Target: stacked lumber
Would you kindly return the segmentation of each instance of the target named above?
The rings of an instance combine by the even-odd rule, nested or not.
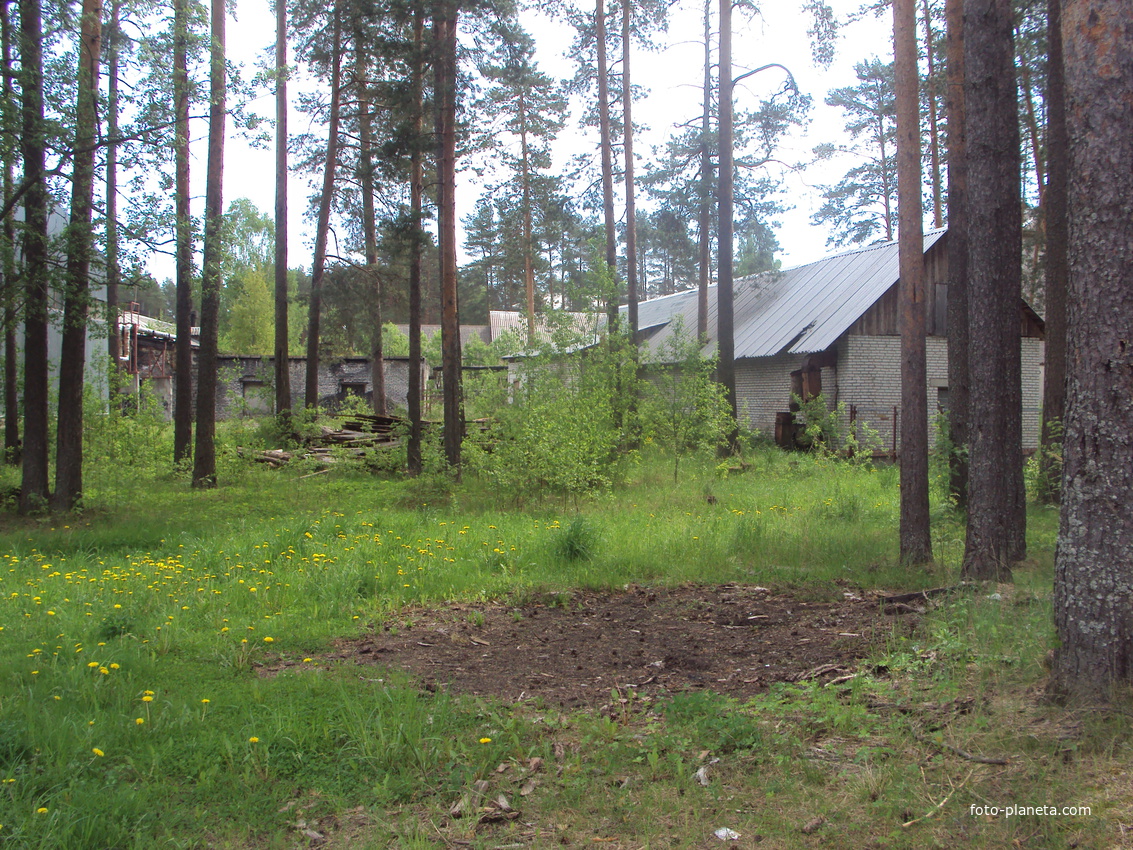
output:
[[[320,464],[328,466],[344,455],[349,458],[364,458],[369,450],[379,448],[390,448],[401,444],[401,435],[408,427],[407,421],[399,418],[355,415],[345,421],[343,428],[320,427],[317,435],[305,439],[302,447],[293,450],[273,449],[251,453],[251,458],[275,468],[285,466],[293,460],[313,460]],[[240,456],[246,456],[245,449],[239,449]]]

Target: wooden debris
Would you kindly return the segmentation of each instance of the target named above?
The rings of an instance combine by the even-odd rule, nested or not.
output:
[[[408,431],[408,421],[393,417],[380,417],[365,415],[355,415],[346,420],[343,427],[338,429],[323,425],[319,427],[318,435],[305,439],[303,447],[295,450],[273,449],[251,453],[241,447],[238,451],[241,456],[250,456],[252,460],[266,464],[273,468],[280,468],[295,460],[309,460],[328,466],[336,462],[340,456],[358,459],[365,458],[369,450],[396,447],[402,443],[402,435]]]
[[[965,582],[960,584],[934,588],[913,592],[880,597],[880,602],[886,605],[904,604],[916,601],[927,600],[933,597],[965,590],[974,589],[974,584]]]

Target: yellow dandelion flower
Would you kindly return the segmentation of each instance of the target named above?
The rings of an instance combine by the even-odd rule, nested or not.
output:
[[[147,703],[153,701],[153,696],[147,694],[142,697],[142,701]]]
[[[265,636],[262,640],[266,643],[270,643],[274,641],[274,638],[270,636]]]
[[[479,743],[482,744],[486,744],[491,743],[492,739],[489,737],[483,737],[479,739]]]
[[[202,705],[203,704],[207,704],[206,705],[210,703],[210,700],[207,698],[205,698],[201,700]]]
[[[140,726],[144,724],[145,722],[144,718],[138,717],[135,721],[136,725]]]
[[[312,662],[312,658],[308,657],[303,659],[303,663],[310,663]]]
[[[112,663],[108,666],[113,670],[117,670],[121,668],[119,664],[115,662],[116,663]]]
[[[259,738],[255,736],[253,736],[249,738],[249,742],[254,744],[259,742]]]
[[[102,757],[106,754],[98,748],[92,748],[93,754],[98,757]]]

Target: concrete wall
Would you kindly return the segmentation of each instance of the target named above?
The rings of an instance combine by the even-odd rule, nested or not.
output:
[[[218,360],[217,419],[246,415],[268,415],[274,410],[274,357],[220,356]],[[349,394],[358,395],[369,401],[373,391],[370,372],[370,358],[349,357],[321,362],[318,374],[319,406],[333,409],[342,403]],[[390,411],[407,406],[409,367],[409,358],[384,358],[387,406]],[[306,358],[289,357],[289,374],[293,404],[297,407],[304,406]],[[422,381],[427,376],[422,362]]]

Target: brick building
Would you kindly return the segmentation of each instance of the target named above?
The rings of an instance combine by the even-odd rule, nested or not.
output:
[[[821,394],[830,408],[844,402],[847,416],[876,430],[887,452],[894,450],[901,399],[897,288],[899,261],[896,241],[837,254],[799,267],[741,279],[735,283],[735,368],[738,409],[751,425],[764,433],[775,434],[792,411],[792,393],[807,399]],[[945,230],[934,230],[925,235],[928,400],[930,415],[948,408],[947,333],[948,280]],[[1023,396],[1023,446],[1028,452],[1037,448],[1042,394],[1043,322],[1027,304],[1019,303]],[[659,357],[677,325],[696,331],[697,294],[695,289],[639,304],[639,336],[647,356]],[[703,352],[709,356],[716,350],[716,286],[709,288],[709,340]]]

